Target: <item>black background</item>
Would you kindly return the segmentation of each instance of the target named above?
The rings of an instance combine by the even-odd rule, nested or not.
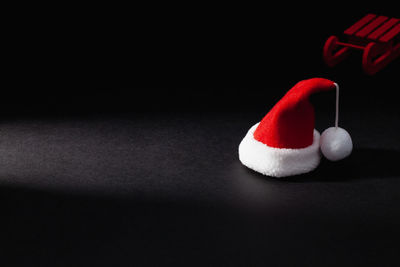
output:
[[[16,48],[9,55],[14,58],[7,70],[12,76],[10,87],[3,92],[1,111],[5,113],[30,113],[24,111],[61,111],[104,111],[111,112],[141,110],[179,110],[212,108],[222,110],[243,106],[253,109],[255,100],[265,104],[272,104],[282,96],[282,92],[300,80],[311,77],[323,77],[338,81],[348,88],[363,88],[348,90],[347,100],[362,103],[380,98],[385,102],[395,98],[395,86],[381,94],[373,94],[384,83],[391,84],[399,68],[398,61],[378,76],[370,77],[363,74],[361,67],[361,52],[357,51],[337,68],[327,68],[321,58],[323,43],[331,35],[339,36],[348,27],[368,13],[383,14],[389,17],[399,17],[391,7],[345,7],[330,5],[328,9],[324,4],[309,7],[301,4],[289,9],[281,6],[268,8],[228,5],[175,7],[158,5],[151,7],[131,7],[121,14],[119,9],[105,13],[94,7],[88,17],[85,8],[70,17],[60,11],[48,17],[35,16],[31,23],[23,23],[11,41]]]
[[[205,6],[173,6],[131,7],[105,11],[92,7],[65,13],[56,10],[49,16],[36,16],[16,28],[17,40],[10,56],[15,58],[8,65],[11,83],[3,89],[0,110],[2,124],[0,190],[2,261],[8,266],[129,266],[133,265],[308,266],[393,266],[398,262],[399,240],[399,172],[396,168],[400,153],[398,92],[399,59],[374,76],[364,74],[361,67],[361,53],[357,52],[334,68],[327,68],[322,59],[322,46],[330,35],[337,35],[367,13],[397,17],[394,8],[344,8],[325,3],[318,6],[281,7]],[[352,134],[355,148],[351,157],[339,163],[323,162],[313,173],[279,181],[253,173],[241,165],[237,158],[237,146],[250,126],[262,118],[279,98],[298,81],[313,77],[326,77],[341,85],[341,125]],[[333,123],[334,92],[313,97],[317,112],[317,129],[322,131]]]

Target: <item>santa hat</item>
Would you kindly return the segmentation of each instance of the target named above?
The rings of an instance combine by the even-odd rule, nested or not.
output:
[[[321,78],[314,78],[299,82],[290,90],[286,94],[270,111],[260,122],[251,127],[247,134],[239,145],[239,159],[246,166],[256,171],[269,176],[280,177],[306,173],[315,169],[318,165],[320,161],[320,139],[325,141],[321,143],[322,151],[327,158],[331,160],[338,160],[350,155],[352,148],[352,142],[349,134],[343,129],[338,127],[338,94],[339,90],[337,84],[329,80]],[[319,92],[332,90],[337,88],[336,117],[336,125],[326,130],[323,134],[321,139],[319,132],[314,129],[315,118],[313,105],[309,102],[309,97],[313,94]]]

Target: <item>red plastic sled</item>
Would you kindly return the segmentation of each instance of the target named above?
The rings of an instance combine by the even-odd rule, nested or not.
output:
[[[354,49],[363,50],[362,63],[363,68],[366,73],[372,75],[384,68],[389,63],[395,59],[400,55],[400,19],[390,18],[383,16],[377,16],[373,14],[369,14],[344,31],[344,35],[347,36],[347,42],[343,42],[339,41],[338,37],[334,36],[329,37],[326,42],[323,49],[323,54],[324,60],[328,66],[334,66],[346,58],[350,51]]]

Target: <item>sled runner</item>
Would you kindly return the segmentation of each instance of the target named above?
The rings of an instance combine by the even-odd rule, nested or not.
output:
[[[355,49],[359,50],[363,50],[362,61],[362,67],[367,74],[372,75],[384,68],[388,64],[400,55],[400,19],[374,15],[375,14],[369,14],[344,31],[344,35],[347,39],[346,42],[339,41],[339,37],[333,36],[329,37],[326,42],[323,49],[323,54],[324,60],[328,66],[334,66],[346,58],[351,51]]]

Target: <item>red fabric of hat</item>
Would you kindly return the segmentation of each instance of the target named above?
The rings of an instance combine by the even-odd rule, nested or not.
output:
[[[259,124],[254,133],[254,139],[270,147],[279,148],[290,148],[295,149],[309,147],[313,142],[313,136],[315,119],[313,107],[309,100],[309,96],[317,92],[335,89],[335,82],[322,78],[313,78],[299,82],[291,89],[285,95],[270,111],[262,120]]]

